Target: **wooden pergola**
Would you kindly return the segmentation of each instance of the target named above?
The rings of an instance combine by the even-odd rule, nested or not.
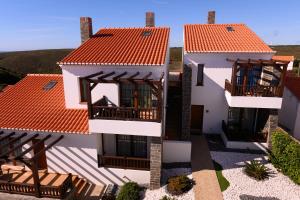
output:
[[[94,88],[99,84],[104,83],[119,83],[117,84],[126,83],[131,83],[134,85],[133,102],[135,110],[138,110],[138,98],[139,94],[138,87],[139,84],[146,84],[150,86],[152,94],[157,97],[159,113],[161,112],[162,95],[163,85],[163,81],[164,73],[162,73],[160,77],[155,79],[153,76],[152,72],[126,72],[128,71],[122,72],[117,72],[113,71],[107,72],[101,71],[96,73],[80,78],[80,81],[86,81],[85,87],[87,96],[88,112],[90,119],[93,119],[93,109],[91,93]],[[156,120],[160,120],[160,118]],[[82,83],[81,86],[82,88]]]
[[[254,95],[258,95],[256,93],[262,94],[268,96],[282,96],[283,92],[285,78],[287,70],[287,67],[289,63],[288,61],[272,60],[266,60],[258,59],[260,60],[251,59],[245,60],[239,59],[235,60],[231,59],[226,60],[233,63],[232,72],[231,83],[226,79],[225,86],[225,90],[228,90],[232,96],[238,96],[242,95],[242,96],[246,94],[248,79],[249,78],[248,73],[255,68],[259,67],[263,69],[270,67],[280,72],[280,76],[278,76],[273,72],[269,72],[265,70],[264,73],[268,74],[278,80],[278,85],[274,86],[266,86],[260,85],[259,88],[255,88]],[[237,80],[237,73],[243,68],[243,76],[239,77],[242,81],[242,85],[238,85]],[[262,78],[262,80],[267,82],[271,80],[269,80]],[[255,77],[259,79],[262,77]],[[260,90],[260,92],[256,91]]]
[[[2,188],[0,188],[1,191],[7,191],[13,193],[15,192],[21,194],[26,194],[34,192],[36,197],[52,197],[51,193],[55,192],[55,191],[49,191],[52,189],[50,187],[48,191],[41,192],[41,187],[39,175],[38,163],[38,159],[48,150],[64,138],[62,135],[56,138],[52,141],[45,147],[45,146],[37,151],[35,151],[33,156],[30,158],[25,157],[25,155],[35,149],[46,141],[53,137],[50,133],[44,136],[38,133],[31,135],[24,133],[18,134],[14,132],[8,133],[5,134],[2,130],[0,133],[0,143],[1,141],[0,148],[1,150],[8,149],[4,152],[2,151],[0,155],[0,164],[9,163],[14,163],[17,161],[22,163],[26,166],[32,171],[32,175],[34,182],[34,189],[30,190],[29,188],[25,189],[25,185],[20,185],[18,189],[16,185],[10,185],[13,184],[9,182]],[[24,151],[17,155],[13,153],[21,148],[26,144],[30,146]],[[38,141],[34,143],[32,142],[34,139],[38,139]],[[63,192],[61,191],[56,191],[56,193],[59,192]],[[61,194],[62,196],[65,194]]]

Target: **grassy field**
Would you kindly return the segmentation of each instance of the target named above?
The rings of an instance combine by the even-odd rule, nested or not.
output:
[[[29,73],[61,73],[61,69],[55,64],[73,50],[71,49],[52,49],[50,50],[21,51],[15,52],[0,52],[0,84],[6,83],[9,84],[14,84],[18,79]],[[169,67],[170,71],[182,71],[182,47],[171,47],[170,50],[170,63]],[[275,50],[276,50],[278,55],[294,55],[298,59],[300,59],[300,45],[281,45],[279,46],[270,46]]]

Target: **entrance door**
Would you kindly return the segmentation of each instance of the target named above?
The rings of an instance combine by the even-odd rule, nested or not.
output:
[[[47,163],[45,151],[44,151],[39,157],[37,160],[38,169],[40,170],[45,169],[47,169]],[[34,150],[34,155],[38,153],[41,150],[45,148],[45,146],[44,142],[43,142],[38,145],[34,147],[33,152]],[[33,142],[33,146],[34,145],[40,141],[39,139],[35,139],[31,142]]]
[[[203,116],[204,106],[202,105],[191,105],[191,133],[194,134],[202,134],[203,120]]]

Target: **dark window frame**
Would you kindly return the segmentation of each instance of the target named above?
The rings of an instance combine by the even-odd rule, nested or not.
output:
[[[85,103],[87,102],[87,94],[85,94],[87,91],[85,87],[84,89],[84,81],[86,81],[85,79],[81,78],[79,78],[80,92],[80,102]]]
[[[125,135],[117,135],[119,134],[115,135],[116,149],[116,155],[119,156],[123,156],[125,155],[120,155],[119,149],[118,142],[119,141],[118,136],[126,136],[130,138],[129,140],[130,150],[130,155],[124,157],[130,157],[143,158],[147,158],[148,156],[148,141],[147,136],[141,136]],[[146,149],[145,149],[146,151],[145,156],[139,156],[135,155],[134,148],[134,143],[137,142],[144,142],[146,145]],[[134,138],[137,137],[141,137],[138,139],[144,138],[144,140],[139,140]]]
[[[198,64],[197,67],[197,78],[196,82],[197,80],[196,86],[203,86],[204,84],[203,85],[204,81],[204,64]],[[201,72],[201,75],[198,73]],[[198,70],[202,69],[201,70],[201,71]]]

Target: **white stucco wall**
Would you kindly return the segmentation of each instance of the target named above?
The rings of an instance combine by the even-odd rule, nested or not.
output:
[[[225,96],[224,91],[225,79],[231,80],[232,67],[233,63],[226,61],[227,58],[232,59],[271,59],[273,54],[274,53],[188,53],[184,53],[184,64],[191,64],[192,68],[192,86],[191,105],[204,105],[203,128],[204,133],[221,133],[221,121],[227,119],[228,107]],[[203,86],[196,86],[197,74],[197,64],[204,64],[204,77]]]
[[[166,163],[172,163],[185,162],[183,163],[191,162],[191,147],[192,145],[190,141],[172,141],[167,140],[163,141],[163,162]]]
[[[86,103],[80,103],[80,92],[79,77],[83,77],[102,71],[105,73],[109,73],[115,71],[117,75],[126,71],[129,73],[134,73],[139,70],[141,76],[148,74],[146,73],[152,72],[152,77],[159,78],[163,72],[165,72],[167,68],[166,65],[162,66],[122,66],[118,65],[112,66],[87,65],[86,65],[61,65],[62,70],[64,85],[64,89],[66,108],[87,108]],[[96,101],[104,95],[114,102],[118,102],[119,97],[118,94],[118,84],[107,84],[102,83],[97,85],[95,89],[92,92],[92,102]]]
[[[285,87],[284,89],[282,105],[281,110],[279,110],[279,123],[293,132],[293,130],[295,126],[295,122],[297,115],[298,106],[299,102],[297,98],[293,95],[289,89]]]
[[[153,136],[156,137],[161,137],[162,135],[162,123],[157,122],[137,121],[116,120],[112,120],[94,119],[93,120],[89,120],[89,131],[95,133],[117,134],[128,135]]]
[[[100,134],[83,135],[73,134],[63,134],[64,138],[58,143],[46,152],[48,168],[48,172],[71,173],[85,178],[91,182],[97,184],[122,184],[130,180],[135,181],[141,184],[149,184],[150,178],[150,171],[138,170],[121,169],[113,168],[106,168],[102,167],[98,168],[97,153],[101,148],[101,139]],[[51,133],[52,137],[44,143],[46,145],[50,143],[62,134],[56,133]],[[29,133],[29,135],[24,138],[23,137],[23,141],[27,138],[34,133]],[[30,145],[24,145],[23,150],[27,149]],[[42,137],[50,133],[40,133]],[[30,152],[25,156],[31,157]],[[5,131],[8,132],[13,132],[11,131]]]
[[[224,90],[227,103],[230,107],[235,107],[254,108],[258,108],[277,109],[281,109],[282,99],[281,97],[261,97],[241,96],[231,96],[231,94],[227,91],[225,91]]]
[[[296,112],[297,112],[295,120],[294,130],[293,128],[292,134],[294,137],[300,141],[300,102],[298,101]]]

